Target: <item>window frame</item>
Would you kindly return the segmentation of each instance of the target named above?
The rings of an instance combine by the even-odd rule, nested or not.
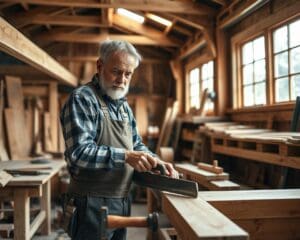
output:
[[[213,63],[213,88],[215,92],[216,82],[216,64],[214,59],[208,58],[204,58],[206,59],[201,59],[201,61],[196,61],[192,63],[185,66],[185,101],[185,113],[189,112],[191,108],[191,104],[190,99],[191,99],[190,92],[190,81],[189,76],[190,78],[190,72],[194,69],[198,68],[199,70],[199,103],[201,99],[201,91],[203,91],[202,86],[203,82],[202,77],[202,67],[203,65],[209,63],[211,60]],[[212,115],[212,114],[215,110],[215,105],[214,103],[213,109],[209,109],[206,113],[208,115]],[[198,107],[197,110],[199,109]]]
[[[282,26],[287,25],[299,19],[300,19],[300,13],[296,13],[287,19],[282,16],[282,19],[272,16],[272,15],[265,20],[264,24],[260,24],[260,29],[257,28],[257,26],[253,26],[237,34],[231,38],[232,68],[232,92],[234,93],[232,96],[233,110],[246,109],[265,107],[276,105],[287,105],[294,104],[294,100],[286,102],[275,102],[275,88],[273,48],[273,31]],[[261,36],[265,36],[265,44],[266,78],[266,104],[262,105],[243,106],[243,98],[242,73],[242,46],[247,42]]]

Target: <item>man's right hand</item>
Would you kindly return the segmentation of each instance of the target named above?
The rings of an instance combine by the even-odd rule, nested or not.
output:
[[[136,171],[141,172],[149,171],[157,166],[158,160],[150,155],[151,154],[139,151],[126,151],[125,154],[125,162],[132,166]]]

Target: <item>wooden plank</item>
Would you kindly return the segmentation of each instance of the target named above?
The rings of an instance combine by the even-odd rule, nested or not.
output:
[[[199,163],[197,163],[198,168],[201,169],[214,173],[219,174],[223,173],[223,168],[218,166],[218,164],[217,160],[214,160],[213,163],[214,163],[213,165],[201,162]]]
[[[58,147],[58,130],[59,118],[58,114],[59,110],[58,105],[58,92],[57,83],[55,82],[50,82],[49,85],[49,100],[48,102],[49,106],[50,120],[49,125],[50,123],[50,138],[52,146],[53,147],[47,150],[51,151],[57,151]]]
[[[16,29],[1,17],[0,18],[0,49],[5,52],[30,65],[37,69],[59,80],[64,84],[75,86],[77,85],[77,79],[72,73],[67,70],[44,51],[37,46]]]
[[[197,239],[248,239],[248,234],[218,211],[204,200],[200,198],[194,199],[184,198],[174,195],[164,193],[162,201],[164,213],[167,215],[170,221],[177,231],[179,235],[182,239],[188,239],[190,240]]]
[[[23,94],[22,87],[21,79],[17,77],[9,76],[5,76],[6,93],[7,101],[7,106],[10,108],[15,108],[22,112],[23,116],[24,114],[24,98]]]
[[[216,181],[210,181],[211,186],[210,187],[209,189],[212,190],[236,190],[240,189],[240,185],[231,181],[227,180],[218,180]]]
[[[215,153],[221,153],[226,155],[239,157],[251,160],[273,164],[281,166],[292,167],[290,168],[300,169],[300,160],[299,162],[300,157],[287,156],[285,157],[278,155],[280,154],[272,153],[260,152],[253,150],[248,150],[235,147],[224,146],[216,144],[212,144],[212,151]]]
[[[175,164],[175,168],[180,172],[189,176],[194,176],[199,179],[208,181],[215,180],[228,180],[229,178],[229,174],[224,172],[220,174],[217,174],[200,169],[196,166],[193,165],[189,163],[182,163],[180,164]]]
[[[248,232],[249,232],[251,239],[295,239],[299,238],[300,232],[299,226],[300,218],[300,189],[278,189],[274,190],[258,190],[236,191],[205,191],[199,193],[199,197],[212,205]]]
[[[26,121],[21,121],[22,117],[22,113],[19,110],[15,109],[5,109],[4,113],[5,115],[5,123],[7,131],[8,143],[8,147],[11,159],[18,160],[23,159],[29,156],[30,152],[30,148],[26,148],[26,141],[29,142],[28,137],[28,133],[26,136],[26,129],[25,122]],[[24,116],[23,119],[24,120]]]
[[[178,113],[178,101],[175,101],[173,104],[171,111],[171,113],[166,125],[165,132],[163,136],[163,137],[162,141],[161,146],[168,146],[170,139],[173,128],[175,121],[176,118]]]
[[[0,77],[0,161],[4,161],[9,160],[9,159],[6,148],[5,147],[5,141],[4,126],[3,115],[4,117],[4,104],[5,100],[4,95],[4,82]]]

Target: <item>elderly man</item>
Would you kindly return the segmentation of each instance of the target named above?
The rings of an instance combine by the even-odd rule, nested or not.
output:
[[[66,147],[65,156],[71,177],[68,194],[69,198],[69,204],[74,205],[74,210],[69,225],[68,232],[72,239],[93,240],[100,239],[99,219],[101,206],[107,206],[110,214],[126,216],[130,216],[130,202],[128,195],[132,179],[133,170],[141,172],[151,170],[159,163],[165,165],[168,175],[176,178],[178,174],[171,165],[163,162],[144,145],[138,133],[135,118],[125,98],[128,91],[132,76],[140,61],[141,57],[135,48],[128,42],[107,40],[101,43],[100,50],[100,57],[97,62],[97,72],[89,83],[74,90],[67,101],[61,112],[61,121]],[[109,239],[126,239],[126,229],[112,229],[109,233]]]

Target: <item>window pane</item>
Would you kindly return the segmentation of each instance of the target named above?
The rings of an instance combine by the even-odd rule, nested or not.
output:
[[[250,64],[243,67],[243,85],[249,84],[253,83],[253,64]]]
[[[253,41],[254,60],[256,60],[260,59],[265,58],[265,48],[264,37],[260,37]]]
[[[266,75],[266,70],[265,63],[265,59],[258,61],[254,63],[254,81],[256,82],[263,81],[267,78],[265,77]]]
[[[275,61],[274,65],[275,69],[275,77],[279,77],[288,75],[288,52],[284,52],[275,56]]]
[[[199,82],[199,68],[196,68],[190,71],[190,77],[189,82],[192,84],[198,82]]]
[[[202,80],[207,78],[208,76],[208,69],[207,64],[203,64],[201,70],[201,78]]]
[[[195,97],[192,97],[191,100],[191,107],[199,108],[199,99]]]
[[[265,104],[266,102],[266,86],[264,81],[263,83],[261,83],[255,84],[255,104],[257,105],[261,104]]]
[[[190,85],[190,96],[198,96],[199,98],[199,83],[194,84]]]
[[[288,38],[287,31],[287,26],[284,26],[274,31],[273,35],[274,53],[276,53],[287,49],[288,47],[287,36]]]
[[[242,62],[243,60],[242,64],[247,64],[253,62],[253,45],[252,41],[248,43],[243,46],[242,51]]]
[[[292,88],[291,95],[291,100],[295,100],[297,96],[300,96],[300,75],[296,75],[292,77],[291,80],[291,90]]]
[[[253,99],[253,85],[248,86],[244,87],[244,106],[252,106],[254,104]]]
[[[300,47],[298,47],[293,49],[292,49],[290,53],[291,69],[291,73],[300,73]]]
[[[299,31],[300,27],[300,20],[298,20],[294,22],[289,25],[289,32],[290,36],[289,34],[290,40],[289,38],[290,47],[294,47],[300,45],[300,35]]]
[[[277,79],[275,83],[276,98],[276,102],[288,101],[289,99],[289,83],[288,78],[280,78],[282,79]]]
[[[207,71],[208,77],[213,77],[214,76],[213,61],[211,61],[207,63]]]

